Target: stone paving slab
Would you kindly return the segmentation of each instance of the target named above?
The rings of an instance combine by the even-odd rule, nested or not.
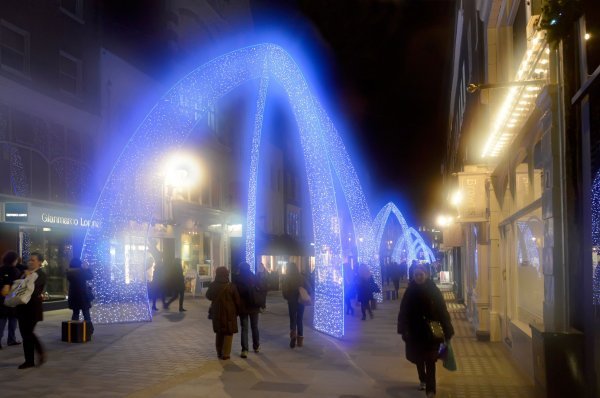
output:
[[[206,318],[208,302],[202,298],[186,298],[187,313],[159,311],[151,323],[97,325],[92,343],[68,344],[60,341],[60,321],[70,318],[67,310],[46,312],[44,322],[38,324],[37,332],[48,350],[49,360],[42,368],[17,370],[16,366],[23,361],[21,347],[9,347],[0,351],[0,388],[3,397],[178,397],[182,396],[205,397],[284,398],[288,397],[347,398],[388,397],[424,397],[424,393],[416,390],[418,380],[415,367],[404,359],[404,344],[395,331],[399,300],[386,301],[378,306],[373,320],[361,321],[358,306],[353,317],[347,317],[347,332],[343,339],[334,339],[305,326],[305,347],[289,349],[287,308],[279,292],[273,292],[268,299],[268,309],[260,318],[261,352],[257,354],[251,352],[247,360],[239,358],[239,334],[235,336],[231,361],[218,361],[214,352],[214,336],[210,322]],[[451,302],[449,307],[458,333],[453,341],[459,368],[458,372],[449,372],[438,365],[438,397],[533,397],[532,382],[521,376],[501,344],[477,342],[464,316],[464,307]],[[311,324],[311,309],[305,313],[305,325]]]

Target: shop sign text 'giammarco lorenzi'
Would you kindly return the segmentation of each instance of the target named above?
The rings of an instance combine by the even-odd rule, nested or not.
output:
[[[74,217],[58,216],[47,213],[42,213],[42,222],[48,224],[54,225],[77,226],[87,228],[89,227],[94,228],[100,228],[101,224],[99,221],[95,221],[81,217]]]

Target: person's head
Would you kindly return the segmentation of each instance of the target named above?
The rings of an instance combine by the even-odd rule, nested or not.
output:
[[[15,266],[18,262],[18,255],[16,252],[12,251],[6,251],[2,257],[2,265]]]
[[[250,264],[246,262],[243,262],[238,265],[238,269],[240,274],[251,273],[251,271]]]
[[[414,266],[413,277],[414,281],[419,285],[425,283],[425,282],[429,276],[428,273],[427,269],[424,265],[420,264],[418,264]]]
[[[81,259],[77,258],[72,258],[69,264],[69,267],[72,268],[80,268],[82,267],[82,263]]]
[[[296,264],[297,263],[291,262],[287,264],[286,269],[286,273],[292,275],[294,275],[299,274],[299,270]]]
[[[44,259],[43,255],[38,252],[32,252],[30,255],[28,262],[28,267],[29,269],[34,271],[38,269],[42,266]]]
[[[228,280],[229,278],[229,271],[226,267],[222,266],[218,267],[217,267],[215,271],[215,279],[224,280]]]

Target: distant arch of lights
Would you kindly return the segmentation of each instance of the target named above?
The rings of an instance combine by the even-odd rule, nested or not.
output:
[[[307,174],[316,249],[315,258],[316,276],[314,325],[317,330],[340,338],[344,333],[343,293],[343,273],[340,230],[333,175],[338,178],[345,194],[357,238],[359,259],[369,264],[380,286],[381,280],[378,264],[373,259],[376,252],[373,239],[372,220],[357,176],[339,136],[318,100],[313,95],[299,67],[285,50],[274,44],[261,44],[230,52],[201,66],[182,79],[161,98],[137,129],[119,157],[101,193],[92,216],[97,228],[88,228],[81,256],[94,268],[96,304],[92,309],[94,319],[101,323],[151,320],[144,264],[130,264],[127,276],[123,274],[125,267],[115,263],[115,254],[110,242],[118,239],[125,231],[144,237],[150,226],[151,216],[160,205],[161,183],[155,167],[163,161],[165,148],[183,145],[193,128],[216,101],[240,85],[250,80],[260,80],[258,104],[252,134],[248,205],[246,259],[253,267],[255,263],[255,234],[256,192],[262,124],[266,97],[271,79],[279,83],[286,92],[299,129]]]
[[[413,260],[418,260],[418,254],[422,251],[426,261],[432,263],[436,260],[433,252],[424,241],[419,233],[414,228],[409,227],[404,217],[395,204],[389,201],[378,213],[374,221],[374,229],[376,232],[376,240],[379,244],[377,247],[381,245],[384,231],[390,217],[394,215],[400,224],[402,232],[396,243],[392,252],[392,257],[393,261],[398,262],[405,260],[410,264]]]

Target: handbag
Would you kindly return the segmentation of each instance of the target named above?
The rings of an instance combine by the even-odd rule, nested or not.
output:
[[[428,327],[429,334],[430,340],[431,341],[435,343],[442,343],[445,341],[445,337],[443,328],[440,322],[438,321],[430,320],[426,320]]]
[[[446,346],[446,350],[445,354],[443,358],[443,367],[448,370],[451,371],[455,371],[457,370],[457,366],[455,357],[454,352],[452,346],[449,341],[444,345]]]
[[[4,303],[5,307],[15,307],[19,305],[27,304],[30,300],[34,291],[35,287],[35,282],[38,276],[38,273],[32,273],[24,278],[14,281],[12,285],[11,289],[9,293],[6,297]]]
[[[312,300],[307,290],[302,286],[301,285],[298,289],[299,294],[298,299],[298,303],[308,306],[312,305]]]

